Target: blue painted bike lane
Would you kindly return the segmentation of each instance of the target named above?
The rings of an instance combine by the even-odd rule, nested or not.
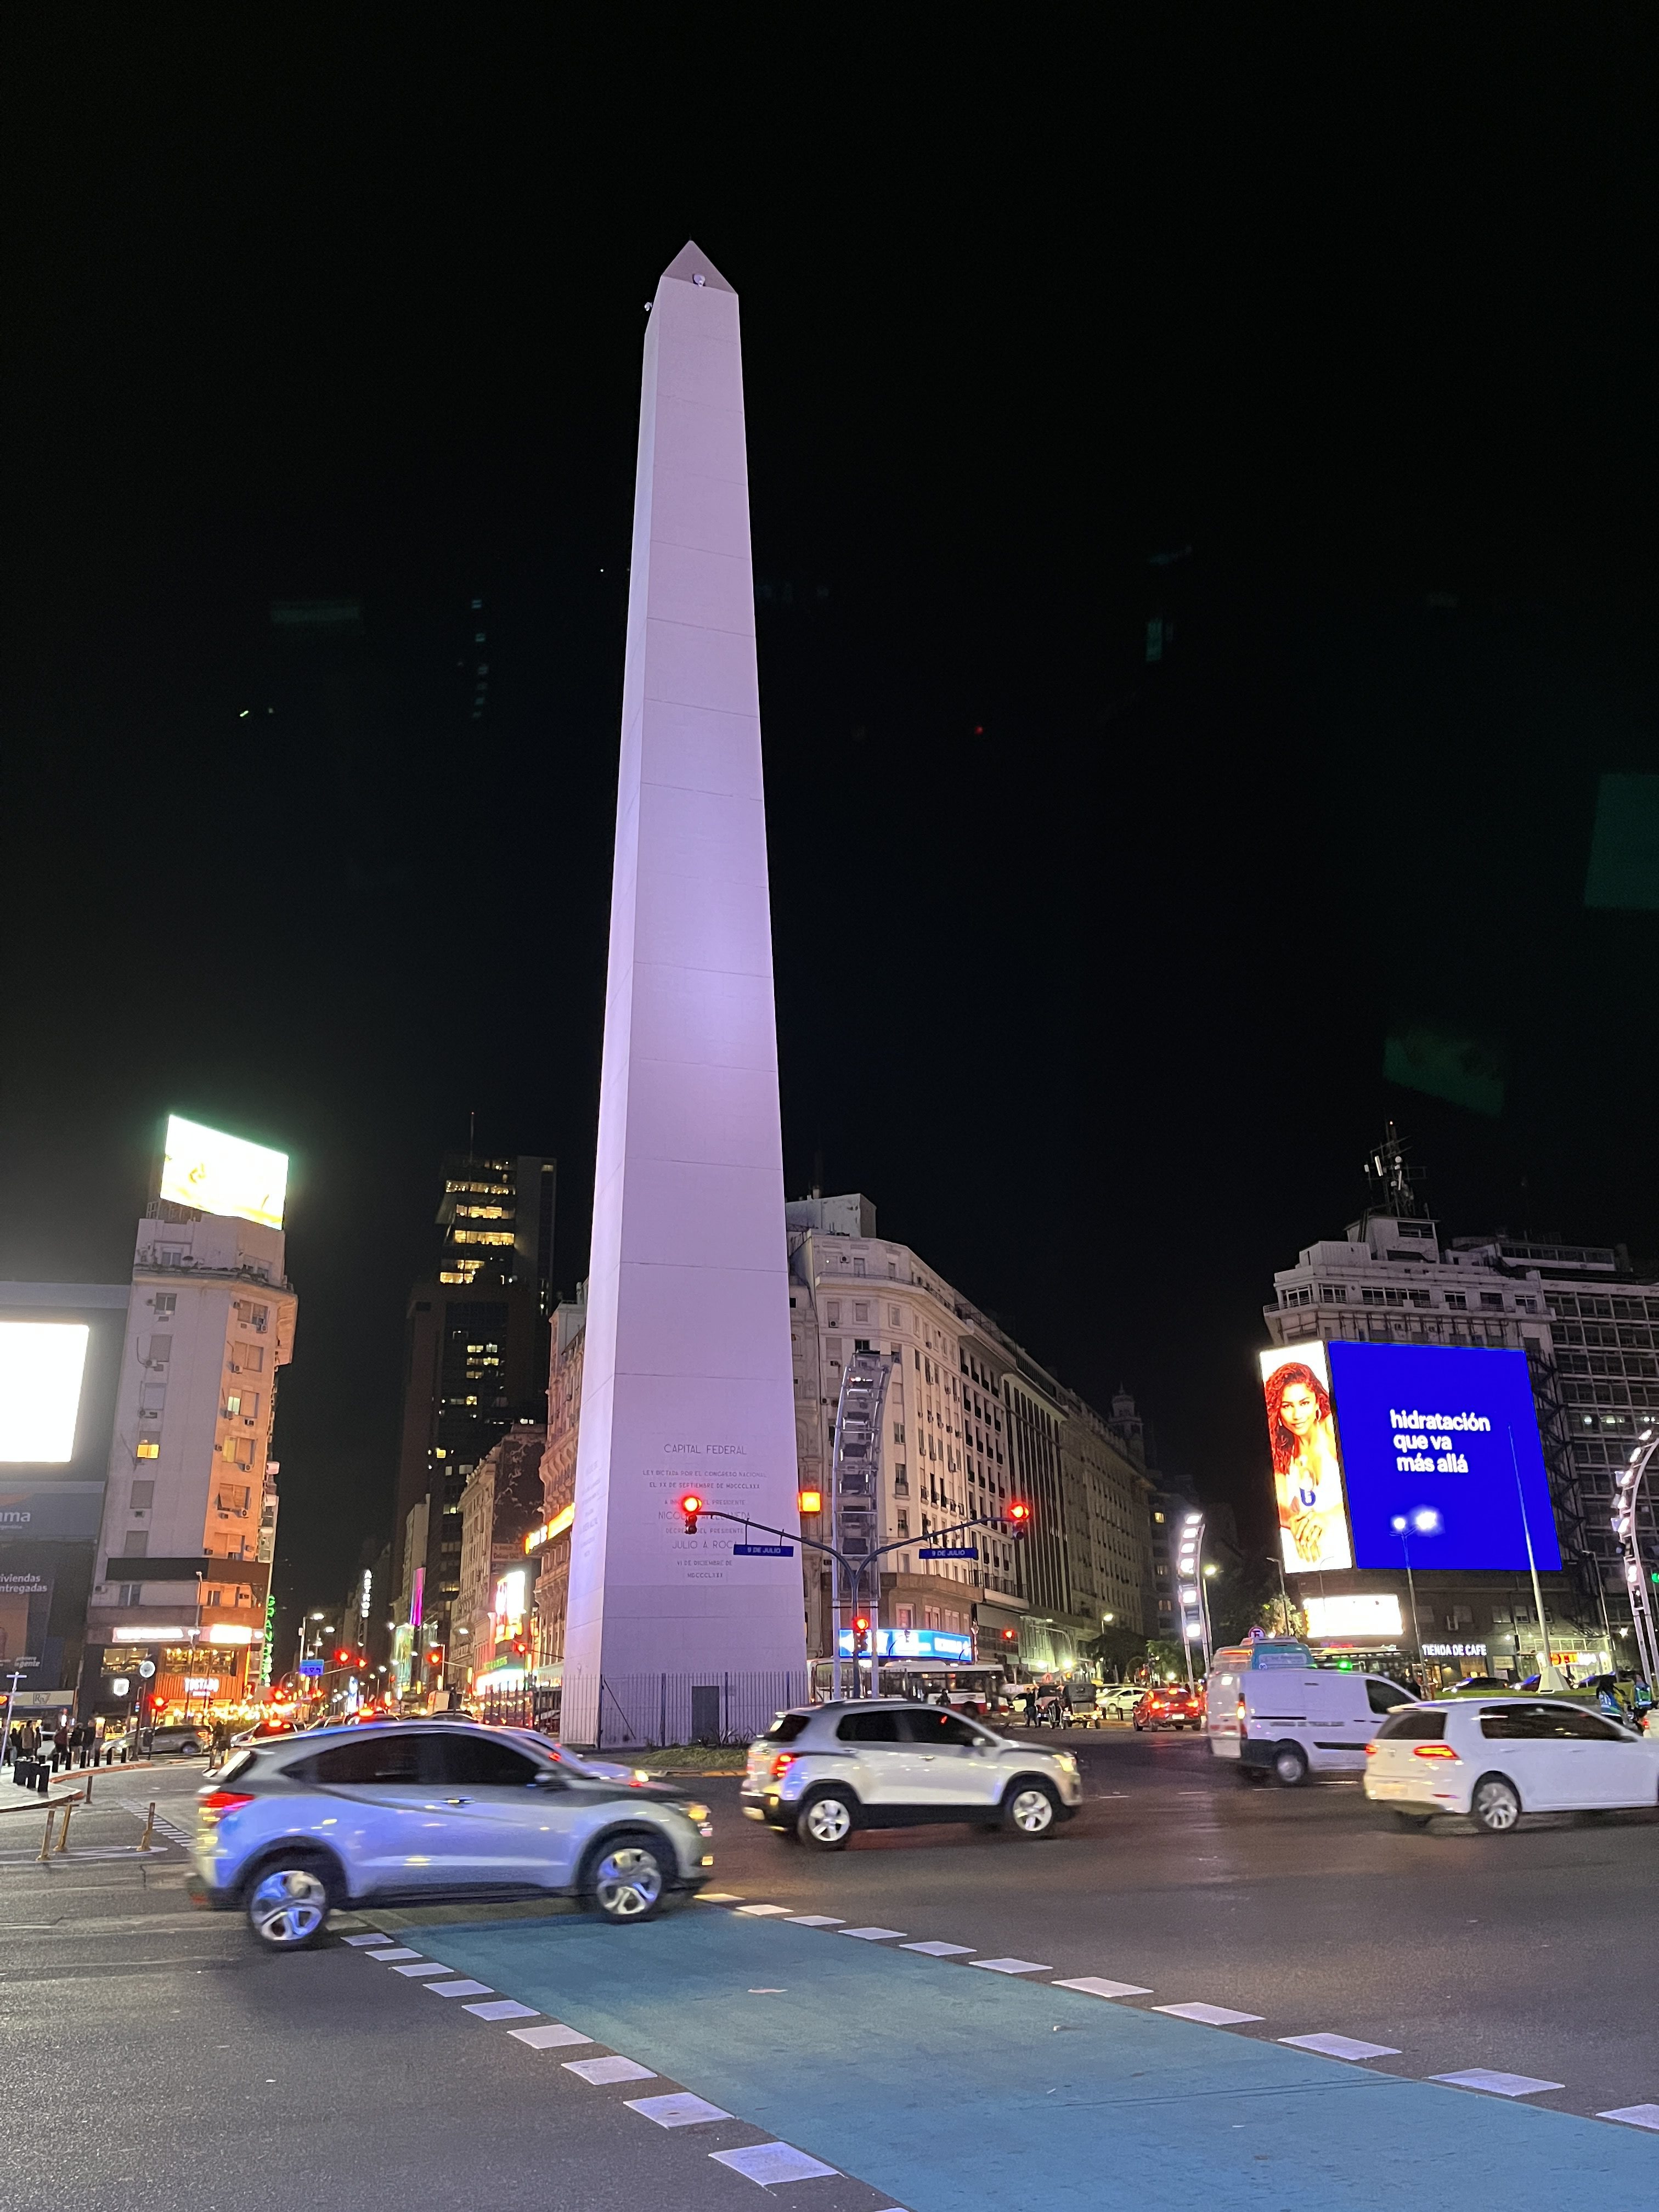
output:
[[[1596,2121],[1369,2070],[1238,2034],[836,1935],[696,1906],[633,1929],[612,1929],[579,1919],[421,1930],[422,1950],[575,2027],[921,2212],[999,2212],[1033,2203],[1071,2212],[1121,2203],[1146,2212],[1185,2212],[1209,2200],[1241,2212],[1441,2212],[1450,2199],[1476,2196],[1521,2212],[1594,2203],[1597,2212],[1650,2212],[1659,2202],[1659,2141]]]

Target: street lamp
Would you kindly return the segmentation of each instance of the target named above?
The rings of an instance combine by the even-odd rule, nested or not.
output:
[[[1391,1526],[1401,1540],[1408,1586],[1408,1598],[1424,1681],[1426,1687],[1426,1662],[1415,1600],[1413,1577],[1409,1547],[1409,1534],[1413,1528],[1420,1534],[1427,1535],[1439,1533],[1443,1526],[1440,1515],[1434,1508],[1419,1508],[1409,1516],[1401,1514],[1392,1516]]]
[[[1182,1646],[1188,1686],[1193,1686],[1192,1644],[1201,1644],[1206,1674],[1211,1656],[1206,1606],[1201,1570],[1201,1546],[1205,1517],[1200,1511],[1186,1515],[1179,1540],[1177,1564],[1178,1593],[1182,1611]]]

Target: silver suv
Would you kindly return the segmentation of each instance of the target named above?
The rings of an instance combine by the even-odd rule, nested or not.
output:
[[[750,1748],[739,1798],[746,1815],[819,1850],[839,1850],[857,1827],[972,1820],[1034,1838],[1047,1835],[1075,1811],[1082,1795],[1076,1759],[1068,1753],[1045,1751],[1002,1736],[952,1711],[921,1704],[880,1700],[837,1703],[784,1712]]]
[[[652,1917],[668,1892],[694,1893],[709,1879],[709,1810],[668,1788],[595,1773],[531,1730],[431,1723],[343,1729],[273,1740],[234,1753],[214,1783],[199,1793],[193,1891],[211,1909],[245,1909],[252,1931],[270,1948],[298,1949],[321,1938],[331,1910],[348,1905],[548,1894],[580,1897],[605,1919],[623,1923]]]

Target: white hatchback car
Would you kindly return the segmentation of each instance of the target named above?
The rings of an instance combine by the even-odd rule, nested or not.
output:
[[[739,1799],[746,1815],[818,1850],[839,1850],[859,1827],[909,1826],[929,1822],[976,1822],[1033,1838],[1045,1836],[1075,1811],[1082,1795],[1075,1758],[1013,1741],[956,1712],[929,1705],[888,1700],[835,1703],[785,1712],[750,1750]]]
[[[1659,1805],[1659,1741],[1585,1706],[1556,1700],[1511,1697],[1443,1700],[1404,1707],[1385,1719],[1367,1749],[1364,1794],[1415,1826],[1440,1813],[1470,1816],[1490,1833],[1510,1832],[1523,1814],[1641,1808]]]

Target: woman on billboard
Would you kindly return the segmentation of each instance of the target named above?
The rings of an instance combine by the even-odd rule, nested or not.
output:
[[[1306,1362],[1296,1361],[1277,1365],[1265,1380],[1265,1394],[1285,1565],[1295,1571],[1346,1569],[1353,1565],[1346,1522],[1342,1468],[1328,1389],[1322,1376]]]

